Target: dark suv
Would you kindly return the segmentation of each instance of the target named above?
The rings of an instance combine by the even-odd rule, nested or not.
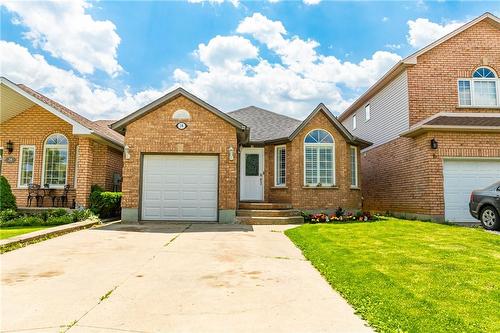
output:
[[[470,212],[473,217],[480,220],[484,228],[488,230],[500,230],[500,181],[499,181],[481,190],[476,190],[471,193],[469,207]]]

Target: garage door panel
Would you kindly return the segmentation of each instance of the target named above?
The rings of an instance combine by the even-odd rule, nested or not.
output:
[[[451,159],[444,161],[443,169],[444,183],[445,219],[452,222],[478,222],[470,214],[468,208],[470,194],[473,190],[484,188],[496,181],[500,180],[500,160],[484,159],[473,159],[455,160]]]
[[[142,217],[145,220],[168,220],[217,221],[217,206],[218,162],[217,156],[185,155],[145,155],[143,163]]]

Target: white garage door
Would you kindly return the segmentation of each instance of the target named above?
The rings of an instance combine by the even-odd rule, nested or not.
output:
[[[141,216],[142,220],[198,221],[217,221],[218,156],[182,155],[145,155],[143,162],[142,207]]]
[[[500,160],[476,159],[454,160],[445,160],[443,169],[444,181],[445,219],[451,222],[477,222],[469,213],[468,205],[471,192],[476,189],[480,189],[488,186],[496,181],[500,180]]]

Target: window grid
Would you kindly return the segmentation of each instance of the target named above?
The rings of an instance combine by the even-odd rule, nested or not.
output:
[[[358,174],[357,155],[357,149],[356,147],[352,147],[350,148],[351,154],[351,187],[358,187]]]
[[[284,146],[277,146],[275,152],[275,185],[278,186],[285,186],[286,184],[286,147]]]
[[[473,79],[458,79],[458,88],[459,106],[486,107],[500,107],[500,79],[480,78],[482,79],[475,78]]]
[[[20,160],[19,179],[19,187],[29,186],[28,185],[33,182],[34,160],[35,149],[34,146],[22,146],[20,154],[21,156]]]
[[[44,149],[43,180],[43,185],[47,184],[50,186],[61,187],[67,184],[68,149],[68,142],[66,137],[61,134],[55,134],[47,138]]]
[[[323,130],[313,130],[304,138],[304,179],[305,185],[317,186],[319,183],[322,186],[331,186],[335,184],[335,179],[334,174],[335,170],[334,159],[334,140],[330,133]]]

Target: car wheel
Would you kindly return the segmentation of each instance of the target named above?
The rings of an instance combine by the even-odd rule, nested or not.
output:
[[[498,230],[500,226],[500,218],[498,213],[493,207],[489,206],[487,206],[481,210],[480,220],[484,228],[488,230]]]

